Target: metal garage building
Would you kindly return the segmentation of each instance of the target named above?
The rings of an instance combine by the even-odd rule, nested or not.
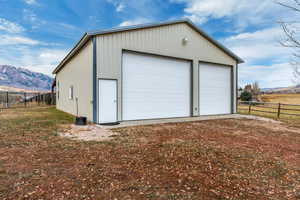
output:
[[[57,108],[66,112],[76,115],[85,116],[91,121],[98,123],[108,123],[120,121],[150,119],[184,117],[207,115],[229,114],[236,112],[237,70],[238,64],[244,61],[205,33],[188,20],[179,20],[164,23],[140,25],[103,31],[87,32],[53,72],[56,76],[57,96]]]

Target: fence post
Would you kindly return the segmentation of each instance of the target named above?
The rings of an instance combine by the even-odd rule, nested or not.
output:
[[[26,101],[27,103],[26,96],[26,92],[24,92],[24,107],[26,107]]]
[[[10,107],[9,106],[9,103],[8,105],[9,102],[8,103],[9,100],[8,96],[9,96],[8,90],[6,93],[6,108]]]
[[[51,105],[54,105],[54,93],[52,91],[51,96]]]
[[[38,103],[39,106],[40,104],[40,93],[38,93],[38,99],[37,97]]]
[[[281,107],[281,103],[279,103],[278,106],[277,118],[280,118]]]
[[[252,113],[251,112],[251,106],[252,102],[249,102],[249,107],[248,114]]]

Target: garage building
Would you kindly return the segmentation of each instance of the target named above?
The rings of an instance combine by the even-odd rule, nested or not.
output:
[[[230,114],[236,112],[237,79],[237,70],[238,64],[244,61],[204,32],[188,20],[178,20],[163,23],[140,25],[85,33],[81,39],[52,73],[56,74],[57,109],[76,115],[87,117],[89,121],[101,124],[132,120],[139,120],[184,117],[189,117],[203,115],[211,115]]]

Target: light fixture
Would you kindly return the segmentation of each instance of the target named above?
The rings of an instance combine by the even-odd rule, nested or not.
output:
[[[188,43],[188,38],[186,37],[185,36],[182,40],[182,44],[185,45]]]

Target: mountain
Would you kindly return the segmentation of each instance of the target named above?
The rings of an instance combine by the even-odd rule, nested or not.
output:
[[[271,88],[263,88],[260,90],[264,93],[286,93],[284,94],[289,93],[300,93],[300,85],[296,85],[296,86],[285,87]]]
[[[14,67],[15,66],[5,65],[0,65],[0,86],[7,86],[7,88],[18,88],[26,90],[35,91],[47,91],[51,90],[51,86],[53,81],[53,78],[44,74],[31,71],[27,69]]]

